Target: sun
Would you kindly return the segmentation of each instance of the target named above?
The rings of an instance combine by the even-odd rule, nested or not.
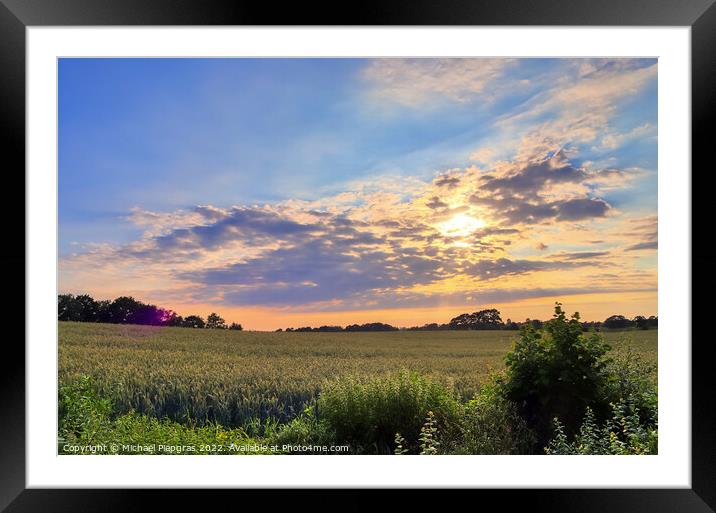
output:
[[[462,213],[456,215],[450,219],[435,226],[444,236],[453,237],[463,237],[471,234],[475,231],[485,226],[486,223],[482,220]]]

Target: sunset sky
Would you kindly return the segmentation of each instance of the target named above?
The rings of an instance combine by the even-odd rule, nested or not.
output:
[[[89,293],[98,300],[127,295],[187,314],[216,312],[250,330],[380,321],[402,327],[448,321],[457,314],[493,307],[500,309],[503,319],[549,318],[556,299],[588,320],[602,320],[612,314],[657,315],[657,61],[650,59],[61,59],[59,65],[59,199],[60,293]]]

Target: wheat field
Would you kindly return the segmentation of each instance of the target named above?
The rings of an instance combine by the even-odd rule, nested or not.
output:
[[[59,380],[61,386],[83,375],[92,376],[103,394],[112,399],[118,412],[135,411],[157,417],[200,424],[210,419],[227,426],[240,426],[255,418],[287,421],[313,401],[327,381],[349,375],[360,379],[390,374],[400,370],[416,371],[452,387],[462,398],[472,397],[488,374],[502,370],[504,357],[518,333],[514,331],[462,331],[342,333],[278,333],[59,322]],[[653,362],[657,361],[657,331],[605,332],[604,337],[616,351],[630,350]]]

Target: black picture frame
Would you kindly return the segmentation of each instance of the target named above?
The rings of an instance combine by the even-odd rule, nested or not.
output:
[[[1,295],[4,311],[18,311],[18,297],[25,297],[24,275],[18,270],[25,269],[25,225],[17,222],[19,209],[24,212],[25,168],[25,29],[32,26],[93,25],[526,25],[691,26],[692,116],[692,275],[699,276],[692,289],[692,319],[709,319],[710,297],[697,301],[696,290],[712,291],[715,280],[709,265],[716,260],[716,253],[709,241],[710,200],[715,178],[710,164],[711,128],[716,122],[716,0],[441,0],[374,0],[353,4],[291,3],[279,6],[272,3],[183,0],[0,0],[0,104],[5,192],[13,198],[3,203],[5,225],[5,237],[14,244],[0,253],[3,269],[14,290]],[[545,511],[654,512],[707,512],[716,509],[716,410],[712,398],[713,386],[710,353],[710,337],[698,333],[708,321],[692,326],[692,487],[688,489],[540,489],[451,491],[451,502],[468,493],[466,499],[477,506],[486,499],[500,501],[500,508]],[[5,348],[16,351],[6,356],[0,376],[3,396],[0,420],[0,509],[10,512],[43,511],[75,513],[101,511],[163,511],[203,508],[221,509],[221,499],[228,499],[226,510],[236,495],[263,500],[268,491],[196,490],[133,490],[25,489],[25,353],[19,337],[24,337],[24,325],[16,320],[17,337],[5,336]],[[294,490],[290,503],[313,507],[341,500],[341,510],[368,509],[375,499],[357,491],[344,492],[339,499],[334,491]],[[425,490],[410,491],[411,498],[427,506]],[[279,506],[286,497],[272,490],[272,505]],[[689,343],[685,341],[667,341],[663,343]]]

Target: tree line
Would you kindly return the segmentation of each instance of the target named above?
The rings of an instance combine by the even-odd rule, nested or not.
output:
[[[348,332],[371,331],[398,331],[400,328],[395,327],[388,324],[377,322],[372,323],[360,324],[352,324],[345,327],[339,326],[321,326],[317,328],[308,327],[292,328],[287,328],[285,332]],[[282,329],[278,329],[277,332],[285,331]]]
[[[542,329],[544,321],[529,318],[522,322],[515,322],[510,319],[503,321],[499,310],[492,308],[470,313],[460,314],[444,324],[430,323],[419,326],[400,328],[384,323],[351,324],[345,327],[335,326],[308,327],[280,329],[275,331],[298,332],[337,332],[372,331],[427,331],[450,330],[518,330],[528,324],[537,329]],[[658,318],[654,316],[646,317],[639,315],[631,319],[621,315],[613,315],[602,321],[581,322],[582,328],[586,331],[592,329],[598,331],[603,328],[608,329],[628,329],[632,328],[645,329],[653,329],[658,327]]]
[[[58,320],[63,321],[110,323],[117,324],[131,324],[198,328],[242,330],[241,324],[235,323],[227,324],[225,320],[216,313],[212,313],[205,319],[198,315],[191,315],[184,317],[171,310],[142,302],[128,296],[122,296],[112,300],[96,300],[89,295],[59,294],[58,299]]]
[[[524,322],[516,322],[509,319],[503,322],[499,310],[492,308],[470,313],[460,314],[444,324],[433,323],[407,328],[412,331],[448,330],[518,330],[529,324],[536,329],[542,329],[545,321],[527,318]],[[631,319],[621,315],[613,315],[602,321],[579,322],[585,331],[592,329],[598,331],[602,328],[609,329],[623,329],[636,328],[644,330],[658,328],[658,318],[654,316],[647,317],[639,315]]]
[[[128,296],[119,297],[113,300],[96,300],[86,294],[81,295],[61,294],[58,298],[58,320],[63,321],[90,322],[217,329],[243,330],[242,325],[237,323],[227,324],[225,320],[216,313],[210,313],[206,319],[196,314],[184,317],[171,310],[144,303]],[[275,331],[296,332],[372,332],[395,331],[480,330],[518,330],[527,325],[540,330],[545,322],[538,320],[527,319],[523,322],[515,322],[510,319],[503,321],[499,310],[492,308],[470,313],[460,314],[444,324],[432,323],[405,328],[399,328],[385,323],[377,322],[342,326],[326,325],[318,327],[306,327],[279,329]],[[584,331],[592,329],[653,329],[658,327],[658,318],[654,316],[647,317],[639,315],[631,319],[621,315],[613,315],[602,321],[580,322]]]

